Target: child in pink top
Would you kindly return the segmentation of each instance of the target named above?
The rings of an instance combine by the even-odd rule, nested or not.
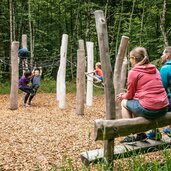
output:
[[[169,104],[168,100],[167,95],[163,86],[159,72],[155,66],[151,64],[149,64],[149,62],[147,54],[146,49],[142,47],[138,47],[133,49],[130,53],[130,62],[133,68],[129,71],[128,75],[127,86],[127,92],[125,93],[121,93],[116,97],[120,100],[122,100],[121,104],[122,108],[122,117],[125,118],[131,118],[137,116],[141,116],[146,118],[151,119],[165,115],[168,109],[168,104]],[[144,133],[139,133],[135,139],[136,140],[140,140],[146,138],[146,134]]]

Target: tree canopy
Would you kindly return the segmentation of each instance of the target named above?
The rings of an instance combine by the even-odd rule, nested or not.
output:
[[[30,50],[32,45],[32,51],[34,56],[33,61],[34,64],[41,65],[45,68],[47,73],[52,77],[54,68],[58,66],[62,34],[67,33],[69,36],[68,53],[68,60],[72,63],[76,63],[76,52],[79,38],[85,41],[91,41],[95,43],[95,62],[99,60],[99,52],[97,40],[97,35],[95,27],[94,11],[100,9],[104,11],[107,20],[110,51],[111,60],[114,67],[115,58],[122,35],[128,36],[130,39],[128,51],[136,46],[144,46],[148,50],[150,61],[159,59],[164,47],[170,44],[171,38],[171,13],[170,9],[171,5],[170,1],[166,0],[125,0],[65,0],[20,0],[16,1],[12,0],[0,0],[0,7],[0,69],[1,73],[0,80],[9,69],[10,57],[10,47],[11,41],[16,40],[21,42],[21,38],[22,34],[27,34],[28,38],[28,49]],[[67,78],[73,78],[75,70],[74,65],[68,67],[67,74]]]

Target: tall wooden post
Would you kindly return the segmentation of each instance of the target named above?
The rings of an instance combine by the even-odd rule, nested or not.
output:
[[[87,71],[89,74],[87,76],[87,86],[86,101],[86,105],[88,106],[92,106],[93,102],[93,73],[90,72],[93,72],[94,68],[94,43],[92,42],[86,42],[87,56]]]
[[[100,58],[102,66],[102,70],[104,79],[104,89],[105,95],[106,115],[106,119],[111,119],[109,120],[115,119],[115,106],[114,91],[114,87],[112,79],[113,79],[112,69],[110,61],[109,49],[108,40],[107,26],[106,19],[105,19],[103,11],[99,10],[97,10],[96,12],[95,10],[96,29],[97,31],[99,48],[100,52]],[[109,170],[113,171],[113,163],[114,143],[114,139],[110,139],[112,140],[106,140],[104,146],[104,155],[106,159],[108,167],[108,171]]]
[[[10,100],[10,109],[13,110],[18,109],[18,79],[19,75],[18,68],[18,54],[19,42],[15,41],[13,41],[11,47],[11,85]]]
[[[77,77],[76,84],[77,82],[76,88],[77,86],[76,99],[76,114],[81,115],[85,114],[84,113],[84,109],[85,93],[85,53],[84,46],[81,46],[84,44],[83,41],[81,41],[79,40],[79,49],[77,51]],[[80,42],[81,42],[82,42],[81,45]]]
[[[62,39],[62,43],[60,51],[60,64],[59,69],[57,75],[57,88],[56,86],[57,92],[57,99],[59,102],[59,108],[61,109],[65,109],[66,105],[66,62],[67,52],[68,40],[68,36],[67,34],[63,34]]]
[[[121,94],[121,74],[123,61],[125,56],[128,44],[128,42],[129,38],[125,36],[122,36],[119,48],[118,53],[116,57],[115,63],[114,74],[113,83],[114,81],[115,94],[115,98],[120,92]],[[121,105],[120,101],[116,101],[116,119],[121,118]]]
[[[24,34],[22,36],[22,48],[27,48],[27,36],[28,35]]]
[[[120,85],[120,91],[123,92],[125,88],[126,82],[126,77],[127,79],[126,75],[127,77],[128,64],[128,60],[126,56],[125,55],[123,62],[121,72],[120,81],[121,85],[120,83],[121,87]]]
[[[78,42],[78,45],[79,49],[85,49],[84,46],[84,40],[80,39]]]

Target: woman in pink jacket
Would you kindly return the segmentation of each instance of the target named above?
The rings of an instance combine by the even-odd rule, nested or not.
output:
[[[129,72],[128,74],[127,87],[127,92],[125,93],[121,93],[116,97],[120,100],[122,100],[121,104],[122,108],[122,117],[125,118],[130,118],[140,116],[150,119],[151,119],[165,115],[168,109],[168,104],[169,104],[168,100],[167,95],[163,86],[159,72],[155,66],[151,64],[149,64],[149,60],[148,58],[146,49],[142,47],[135,47],[130,53],[130,61],[132,68]],[[143,140],[147,138],[147,137],[145,133],[144,133],[137,134],[137,137],[127,137],[121,142],[129,142]]]

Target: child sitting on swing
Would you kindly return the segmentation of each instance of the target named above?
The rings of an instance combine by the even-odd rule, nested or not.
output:
[[[31,88],[33,91],[34,92],[30,95],[29,99],[29,103],[27,104],[31,105],[31,102],[34,96],[35,96],[40,85],[41,78],[42,72],[42,68],[40,67],[38,68],[34,68],[32,72],[31,84],[32,82]]]
[[[95,65],[95,72],[94,70],[96,82],[102,82],[103,80],[103,75],[101,67],[101,63],[99,62],[98,61]]]
[[[101,67],[101,63],[99,62],[98,61],[95,65],[95,70],[91,72],[85,74],[89,76],[89,74],[93,74],[91,73],[95,74],[92,76],[95,81],[95,83],[99,83],[103,82],[103,75]]]

